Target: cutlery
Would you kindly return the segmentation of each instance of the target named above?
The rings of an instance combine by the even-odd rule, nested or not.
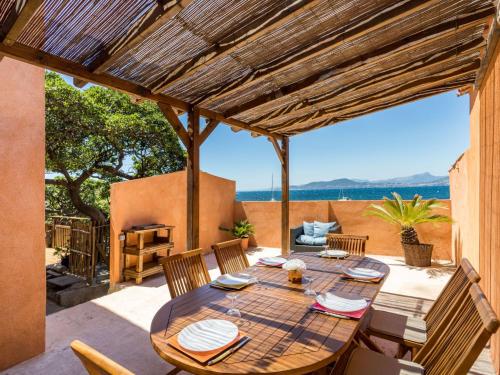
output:
[[[208,362],[208,366],[213,365],[221,361],[239,349],[252,339],[248,336],[244,336],[237,344],[229,348],[218,356]]]
[[[346,316],[332,313],[317,309],[313,308],[310,308],[310,311],[317,312],[328,316],[335,317],[341,319],[346,319],[348,320],[352,318]]]

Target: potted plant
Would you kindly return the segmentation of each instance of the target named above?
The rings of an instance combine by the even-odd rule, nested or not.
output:
[[[419,242],[418,235],[414,227],[418,224],[425,223],[434,223],[451,222],[451,219],[445,215],[433,214],[432,211],[437,208],[446,208],[434,199],[424,201],[421,196],[417,194],[411,201],[403,201],[399,194],[392,192],[394,199],[384,198],[383,205],[373,204],[363,213],[367,216],[376,216],[392,224],[397,225],[401,228],[401,242],[405,257],[405,261],[407,265],[427,267],[431,265],[431,261],[433,244],[423,244]]]
[[[254,234],[254,226],[246,220],[242,220],[235,222],[232,229],[225,228],[220,226],[219,229],[224,231],[231,232],[234,237],[241,239],[241,246],[244,251],[248,250],[249,238],[250,235]]]

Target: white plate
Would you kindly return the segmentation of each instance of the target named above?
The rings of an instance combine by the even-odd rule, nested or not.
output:
[[[210,319],[212,320],[204,320],[191,324],[183,329],[179,334],[177,339],[180,345],[187,350],[195,352],[205,352],[215,350],[227,345],[237,338],[239,332],[238,328],[233,322],[222,320]]]
[[[334,295],[335,294],[328,293],[316,296],[316,301],[322,306],[326,308],[334,311],[343,312],[351,312],[358,311],[367,307],[369,303],[364,299],[349,299]]]
[[[279,257],[265,257],[259,259],[259,262],[265,264],[265,265],[276,266],[284,264],[287,260],[285,258]]]
[[[240,286],[248,284],[252,282],[253,281],[251,276],[247,276],[240,274],[234,274],[236,275],[229,274],[225,274],[220,276],[216,279],[217,283],[222,285],[229,286]]]
[[[324,250],[319,253],[320,257],[339,258],[343,258],[347,257],[348,254],[349,253],[343,250],[327,249],[329,250]]]
[[[384,276],[384,274],[378,271],[372,269],[364,268],[349,268],[344,272],[348,275],[354,278],[361,279],[370,279],[379,278],[383,276]]]

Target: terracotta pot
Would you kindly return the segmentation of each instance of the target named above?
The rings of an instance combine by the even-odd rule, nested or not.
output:
[[[288,273],[288,278],[289,282],[296,283],[301,283],[302,281],[302,271],[300,270],[289,270]]]
[[[433,245],[431,244],[406,244],[402,243],[402,245],[405,257],[405,262],[407,265],[421,267],[427,267],[431,266],[431,264]]]
[[[248,237],[244,237],[242,238],[241,239],[241,244],[243,251],[246,251],[248,249],[249,245],[249,239]]]

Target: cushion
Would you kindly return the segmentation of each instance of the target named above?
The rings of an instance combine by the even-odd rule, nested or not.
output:
[[[304,221],[303,224],[304,235],[310,236],[314,236],[314,223],[310,222],[308,222]]]
[[[375,334],[380,333],[387,336],[390,336],[419,344],[424,344],[427,340],[427,333],[426,322],[421,319],[380,310],[375,310],[374,308],[369,324],[369,330]]]
[[[314,221],[314,232],[313,236],[316,237],[326,237],[327,233],[329,232],[336,227],[336,222],[325,223],[316,221]]]
[[[315,245],[317,246],[326,245],[326,241],[327,241],[326,237],[318,237],[316,238],[312,236],[304,235],[302,235],[297,238],[296,242],[299,244],[310,245]]]
[[[344,373],[346,375],[420,375],[424,374],[424,368],[420,365],[416,363],[408,361],[385,356],[385,355],[359,347],[354,349],[350,357]]]

